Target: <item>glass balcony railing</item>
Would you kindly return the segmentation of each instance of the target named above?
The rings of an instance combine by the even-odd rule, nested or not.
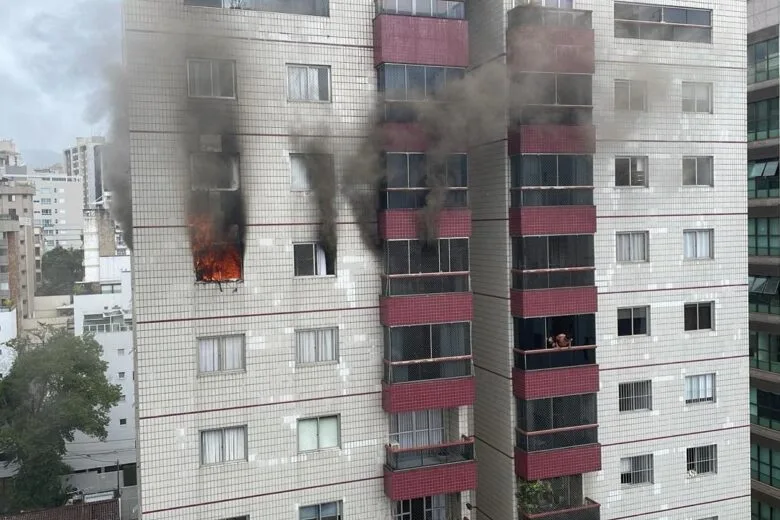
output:
[[[528,371],[591,365],[596,364],[596,345],[588,346],[562,348],[556,348],[529,350],[514,349],[514,356],[515,368]]]
[[[526,452],[531,452],[552,450],[594,444],[598,443],[598,429],[597,425],[587,425],[562,429],[531,432],[525,432],[516,428],[516,447]]]
[[[468,271],[460,273],[445,273],[418,275],[392,275],[383,277],[383,296],[396,296],[422,294],[432,294],[462,292],[469,292],[470,288],[470,280]]]
[[[461,441],[428,446],[403,448],[396,445],[386,445],[386,464],[392,470],[402,470],[470,461],[474,460],[474,438],[465,438]]]
[[[381,194],[380,202],[382,210],[409,209],[420,209],[426,207],[426,199],[430,191],[428,188],[396,188],[394,189],[387,189]],[[451,187],[446,190],[444,205],[447,208],[463,208],[468,207],[468,189],[464,187]]]
[[[569,188],[547,188],[511,188],[511,208],[519,208],[529,206],[577,206],[581,205],[586,206],[593,206],[593,187]]]
[[[394,361],[384,360],[384,366],[385,372],[384,376],[386,383],[398,383],[467,377],[472,375],[472,355],[442,358],[415,360]]]
[[[527,26],[562,27],[568,27],[590,29],[592,28],[592,11],[553,8],[531,5],[524,5],[514,8],[508,12],[508,27]]]
[[[512,270],[512,288],[516,290],[524,290],[547,289],[571,287],[583,287],[595,285],[595,269],[592,267],[579,267],[577,268],[569,268],[546,270]]]
[[[389,14],[422,17],[429,17],[451,19],[465,19],[465,4],[463,1],[441,0],[377,0],[375,5],[377,14]]]

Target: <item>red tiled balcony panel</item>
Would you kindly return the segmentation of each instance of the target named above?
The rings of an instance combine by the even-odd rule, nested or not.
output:
[[[568,504],[563,506],[557,505],[555,509],[549,510],[542,510],[536,513],[529,513],[522,511],[520,513],[520,520],[600,520],[600,504],[586,497],[581,504]]]
[[[534,235],[577,234],[595,234],[597,223],[595,206],[527,206],[525,207],[509,209],[509,228],[510,236]]]
[[[378,224],[380,236],[383,240],[410,239],[416,239],[419,235],[418,231],[420,212],[414,209],[395,209],[381,211],[378,216]],[[471,236],[472,227],[471,218],[471,210],[464,208],[443,209],[438,216],[438,233],[440,238],[466,238]]]
[[[572,287],[548,289],[522,290],[511,290],[511,312],[513,316],[522,317],[562,316],[576,314],[589,314],[597,312],[597,288],[592,286]]]
[[[383,391],[382,395],[383,409],[388,413],[397,413],[429,409],[443,409],[471,405],[475,402],[475,381],[473,377],[450,378],[398,383],[389,383],[383,382]]]
[[[375,65],[387,63],[412,64],[457,67],[467,67],[469,63],[468,22],[464,20],[380,14],[374,20],[374,55]]]
[[[592,393],[597,393],[599,389],[599,371],[597,364],[583,366],[542,370],[535,370],[527,371],[513,368],[513,389],[515,397],[526,400]]]
[[[477,483],[477,471],[476,460],[467,461],[407,470],[393,470],[386,466],[384,470],[384,486],[386,496],[393,501],[410,499],[434,495],[456,493],[476,489]]]
[[[592,74],[595,72],[594,32],[592,29],[572,27],[524,27],[511,29],[507,34],[507,61],[509,69],[514,72],[530,71],[535,72],[554,72]]]
[[[509,132],[508,139],[508,155],[541,153],[558,154],[590,154],[595,153],[595,129],[593,125],[522,125]]]
[[[469,292],[455,293],[425,294],[402,296],[380,296],[380,320],[382,325],[390,327],[395,326],[415,325],[471,321],[473,317],[473,295]]]
[[[601,444],[590,444],[575,447],[543,451],[527,452],[515,447],[515,472],[517,476],[527,480],[538,480],[592,472],[601,470]]]

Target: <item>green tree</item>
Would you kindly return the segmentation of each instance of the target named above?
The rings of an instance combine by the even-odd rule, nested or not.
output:
[[[6,377],[0,381],[0,452],[9,463],[17,465],[19,469],[13,480],[11,502],[14,510],[39,508],[63,505],[65,496],[60,477],[68,471],[63,459],[66,452],[66,441],[72,441],[76,431],[101,439],[105,439],[110,409],[119,401],[121,394],[119,386],[109,384],[105,373],[107,365],[101,358],[102,348],[91,336],[78,337],[61,328],[43,327],[31,337],[14,339],[8,344],[18,352],[15,363]]]
[[[52,295],[63,295],[72,294],[74,282],[82,281],[84,276],[83,257],[83,249],[66,249],[59,246],[43,254],[42,260],[42,281],[36,293],[41,296]]]

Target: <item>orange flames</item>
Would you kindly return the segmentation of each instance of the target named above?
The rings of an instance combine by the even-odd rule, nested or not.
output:
[[[207,215],[198,215],[189,217],[189,223],[193,256],[197,280],[208,282],[223,282],[242,279],[242,259],[237,236],[229,237],[220,234],[214,218]]]

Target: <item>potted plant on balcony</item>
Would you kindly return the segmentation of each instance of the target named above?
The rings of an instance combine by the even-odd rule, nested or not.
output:
[[[545,504],[549,504],[552,500],[553,496],[551,483],[547,481],[535,481],[519,481],[517,496],[520,510],[526,513],[531,514],[541,511]]]

